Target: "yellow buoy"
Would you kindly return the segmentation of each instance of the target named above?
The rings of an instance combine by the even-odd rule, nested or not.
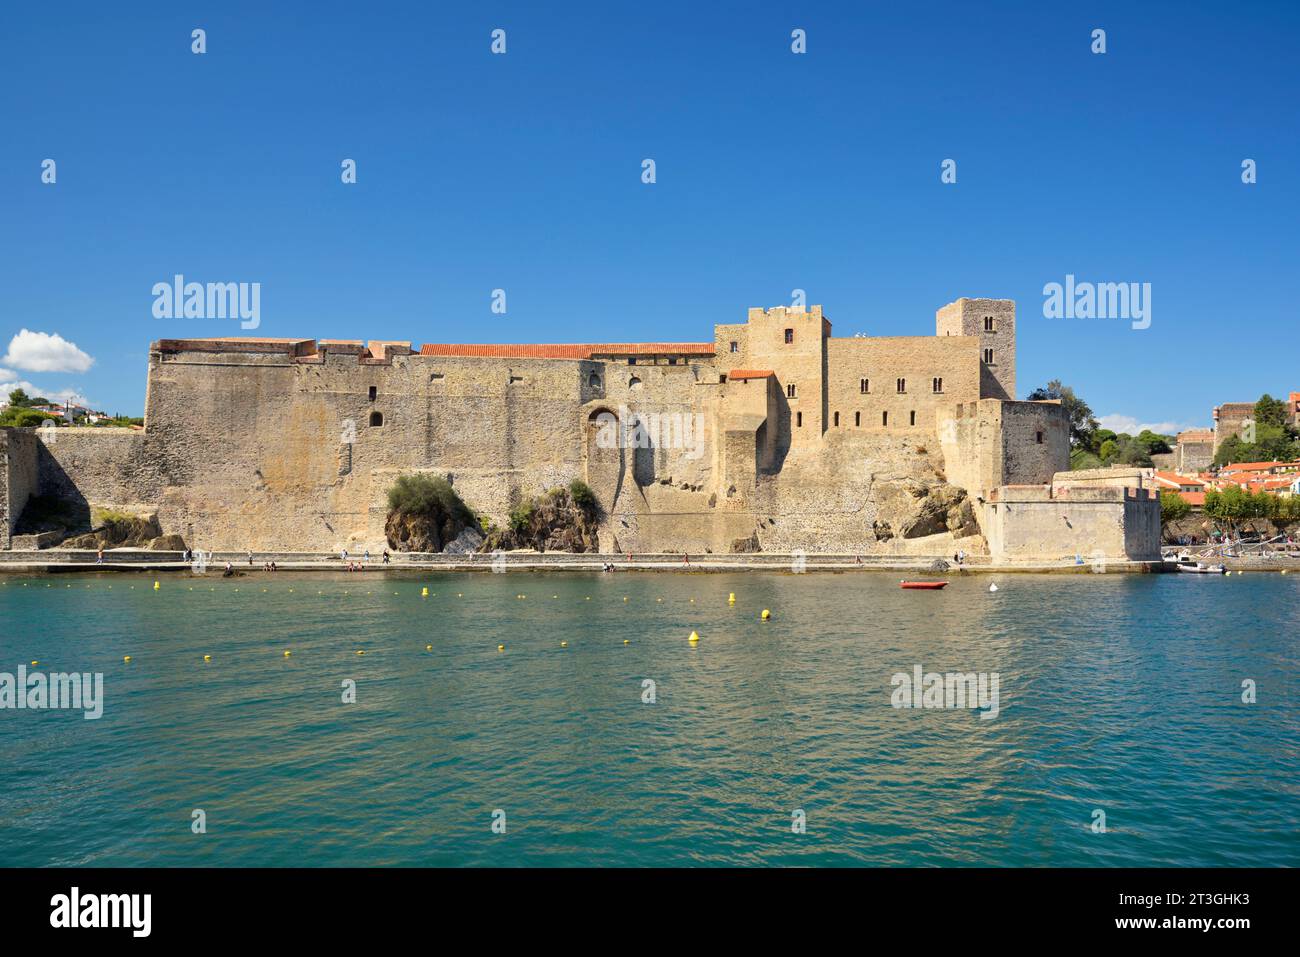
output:
[[[39,661],[37,660],[33,660],[30,664],[31,667],[35,667],[39,665]]]
[[[202,659],[206,662],[210,662],[211,660],[211,655],[207,655],[205,654]]]
[[[728,600],[729,604],[734,604],[736,600],[735,593],[729,593],[729,597]]]
[[[563,648],[567,648],[569,642],[565,641],[561,641],[560,646]]]
[[[426,651],[431,651],[433,646],[431,644],[427,644],[426,647]]]
[[[626,604],[629,600],[630,599],[626,596],[624,596],[623,600]]]
[[[421,593],[421,597],[428,597],[429,592],[427,587],[423,587]]]
[[[155,590],[160,590],[160,584],[157,580],[153,584],[154,591]]]
[[[504,644],[499,644],[496,649],[500,652],[504,651],[505,647]]]
[[[362,656],[365,654],[364,650],[357,650],[356,653],[357,656]]]
[[[761,619],[765,621],[769,620],[771,616],[770,610],[764,609],[761,614]]]
[[[128,655],[126,655],[123,659],[124,663],[128,663],[132,661],[132,656]]]
[[[287,658],[291,656],[291,651],[287,650],[283,652],[283,657]]]
[[[626,645],[630,644],[630,640],[628,639],[624,639],[622,644]]]
[[[586,596],[585,600],[590,601],[590,596]]]
[[[699,636],[696,631],[692,631],[689,636],[688,641],[692,643],[695,643],[699,641]]]
[[[657,598],[657,603],[662,603],[663,599],[661,598]]]

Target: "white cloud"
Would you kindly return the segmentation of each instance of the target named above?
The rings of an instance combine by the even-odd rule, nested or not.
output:
[[[94,359],[71,342],[64,339],[59,335],[33,331],[23,328],[10,342],[7,353],[0,361],[22,370],[40,372],[85,372],[93,365]]]
[[[45,389],[29,381],[17,379],[11,371],[0,369],[0,405],[7,405],[9,392],[20,388],[31,397],[42,397],[59,404],[70,402],[74,404],[94,408],[89,400],[81,393],[75,389]]]
[[[1179,432],[1195,428],[1196,426],[1167,421],[1163,422],[1142,422],[1131,416],[1115,413],[1098,417],[1099,426],[1117,433],[1126,433],[1135,436],[1145,430],[1164,435],[1175,435]]]

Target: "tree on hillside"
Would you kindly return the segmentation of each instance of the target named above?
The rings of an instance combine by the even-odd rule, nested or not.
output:
[[[1254,409],[1254,416],[1257,427],[1264,426],[1273,426],[1282,429],[1286,424],[1286,403],[1282,400],[1273,398],[1266,392],[1256,403]]]
[[[1068,417],[1070,424],[1070,442],[1072,447],[1081,447],[1087,449],[1092,448],[1092,437],[1098,428],[1098,424],[1088,404],[1076,395],[1072,388],[1063,384],[1059,379],[1053,379],[1045,386],[1033,390],[1028,397],[1029,401],[1059,400]]]
[[[1149,455],[1164,454],[1172,451],[1170,441],[1173,437],[1155,433],[1148,429],[1144,429],[1135,439],[1145,446]]]
[[[20,388],[16,388],[9,393],[9,404],[10,408],[23,408],[28,407],[32,404],[32,400],[24,390]]]

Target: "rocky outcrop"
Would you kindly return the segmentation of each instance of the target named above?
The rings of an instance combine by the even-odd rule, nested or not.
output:
[[[736,539],[731,543],[730,552],[734,554],[755,553],[760,552],[762,548],[756,531],[747,538],[740,538]]]
[[[879,483],[875,486],[878,508],[874,529],[877,539],[885,541],[895,537],[909,539],[945,533],[950,533],[955,538],[977,535],[980,531],[970,502],[964,489],[943,483],[930,483],[915,479],[899,479]]]
[[[385,523],[385,535],[389,547],[395,552],[442,552],[454,543],[463,541],[461,536],[472,527],[461,517],[449,514],[441,509],[436,509],[426,513],[391,512]],[[480,538],[482,534],[475,529]]]
[[[480,548],[481,551],[532,549],[540,552],[557,551],[581,553],[600,551],[597,524],[598,514],[593,502],[578,505],[569,489],[562,488],[553,490],[542,497],[524,502],[511,513],[511,528],[492,532]]]
[[[93,514],[93,526],[91,532],[66,539],[61,543],[60,547],[81,549],[136,548],[149,548],[162,534],[156,514],[140,516],[110,511],[100,511],[96,509]]]

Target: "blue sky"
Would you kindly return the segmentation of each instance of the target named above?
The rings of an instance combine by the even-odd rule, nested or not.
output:
[[[0,89],[5,146],[0,151],[0,348],[28,329],[0,358],[0,380],[28,382],[48,395],[76,392],[107,411],[142,412],[148,342],[163,337],[246,335],[465,341],[708,341],[713,323],[741,321],[750,306],[785,304],[796,287],[826,308],[837,335],[933,334],[933,310],[960,295],[1016,298],[1020,394],[1056,376],[1073,385],[1099,415],[1174,426],[1208,425],[1212,405],[1297,389],[1293,300],[1284,292],[1300,253],[1296,47],[1300,6],[1292,3],[924,3],[265,4],[261,2],[11,5],[0,40],[9,79]],[[250,334],[228,319],[155,319],[151,288],[178,273],[193,281],[261,282],[261,326]],[[1044,319],[1042,286],[1070,274],[1082,281],[1152,283],[1151,328],[1137,331],[1124,319]],[[493,28],[506,29],[507,54],[489,52]],[[792,29],[807,30],[807,54],[790,52]],[[1092,29],[1106,29],[1106,54],[1090,52]],[[207,53],[191,53],[192,29],[206,29]],[[1240,182],[1244,158],[1257,161],[1258,183]],[[957,183],[940,183],[940,164],[957,160]],[[357,184],[341,183],[340,163],[356,160]],[[507,314],[490,312],[494,288],[506,290]],[[57,183],[41,183],[41,162],[57,161]],[[657,183],[641,183],[642,159],[655,160]]]

